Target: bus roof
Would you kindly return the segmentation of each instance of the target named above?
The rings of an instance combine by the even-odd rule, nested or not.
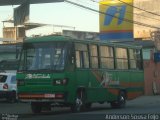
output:
[[[38,42],[44,42],[57,41],[66,41],[71,40],[71,37],[69,37],[58,35],[49,35],[51,36],[46,36],[34,37],[28,38],[23,41],[26,43],[38,43],[36,42],[40,43]]]
[[[49,35],[51,36],[46,36],[36,37],[28,38],[24,40],[24,43],[33,43],[48,42],[57,41],[62,42],[69,41],[73,42],[86,43],[100,44],[103,45],[101,44],[113,46],[126,47],[133,48],[137,48],[141,49],[142,47],[141,45],[137,45],[129,44],[121,43],[117,42],[119,43],[113,42],[104,41],[96,40],[86,40],[88,39],[84,40],[81,40],[75,39],[71,37],[59,35]]]

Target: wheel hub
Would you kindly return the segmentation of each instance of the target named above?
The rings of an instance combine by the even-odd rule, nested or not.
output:
[[[82,104],[82,100],[78,98],[76,100],[76,104],[77,106],[81,106]]]

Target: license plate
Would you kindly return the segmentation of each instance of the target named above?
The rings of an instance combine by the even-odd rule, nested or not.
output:
[[[55,94],[45,94],[44,97],[47,98],[55,98]]]

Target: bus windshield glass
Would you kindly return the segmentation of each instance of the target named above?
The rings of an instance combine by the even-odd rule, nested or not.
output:
[[[53,70],[62,70],[64,69],[65,61],[67,53],[67,49],[69,45],[63,42],[56,42],[52,43],[30,43],[24,45],[21,57],[20,68],[20,70]]]

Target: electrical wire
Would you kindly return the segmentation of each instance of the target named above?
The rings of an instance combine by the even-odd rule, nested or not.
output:
[[[130,23],[136,24],[142,26],[151,28],[160,29],[159,27],[154,26],[147,24],[135,21],[124,18],[122,18],[109,14],[108,14],[104,12],[93,9],[83,5],[72,2],[68,0],[64,0],[64,2],[77,6],[81,8],[87,9],[88,10],[93,11],[97,13],[106,15],[119,19],[127,22]]]
[[[117,0],[119,1],[120,1],[120,2],[132,7],[140,10],[151,14],[154,15],[159,16],[160,18],[160,15],[146,10],[138,7],[125,2],[121,0]]]
[[[83,1],[85,0],[76,0],[76,2],[73,0],[75,4],[76,3],[79,4],[77,3],[82,4],[93,9],[98,9],[97,3],[96,5],[94,2],[91,2],[88,0]],[[98,14],[94,12],[94,11],[90,11],[92,12],[96,14]],[[70,1],[72,0],[68,0]],[[93,5],[93,3],[94,3],[94,4]],[[82,7],[82,9],[83,9],[83,8]]]

